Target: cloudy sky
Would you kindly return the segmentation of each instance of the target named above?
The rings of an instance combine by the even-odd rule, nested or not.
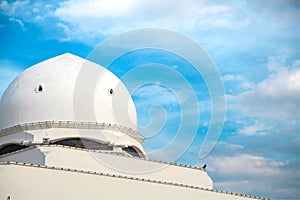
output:
[[[208,129],[212,110],[211,92],[205,80],[187,61],[169,52],[147,49],[131,52],[117,59],[109,68],[121,78],[127,75],[129,71],[139,66],[151,63],[161,64],[182,75],[197,99],[196,109],[185,109],[184,102],[190,102],[189,98],[180,98],[188,95],[187,88],[177,83],[175,76],[169,76],[167,81],[159,79],[136,90],[132,95],[137,106],[141,133],[146,137],[144,146],[150,158],[169,160],[180,146],[186,146],[184,153],[176,162],[196,166],[207,164],[208,172],[213,179],[215,188],[218,189],[278,199],[300,199],[300,166],[299,162],[300,150],[299,126],[300,112],[300,1],[258,1],[212,1],[190,0],[183,1],[131,0],[75,0],[59,1],[53,0],[43,1],[39,0],[9,1],[1,0],[0,8],[0,97],[12,80],[25,69],[39,62],[63,53],[69,52],[85,58],[102,42],[125,31],[141,28],[152,28],[172,30],[184,35],[194,41],[206,51],[210,58],[216,65],[225,89],[226,105],[226,116],[223,129],[213,150],[205,158],[199,157],[199,151]],[[196,123],[197,127],[190,143],[184,141],[171,143],[171,147],[158,154],[152,153],[170,144],[180,126],[192,131]],[[158,76],[155,72],[141,74],[139,79],[148,80],[151,75]],[[195,113],[200,113],[201,117],[195,118]],[[194,120],[182,120],[190,117]]]

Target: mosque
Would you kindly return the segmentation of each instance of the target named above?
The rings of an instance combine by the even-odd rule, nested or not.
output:
[[[137,131],[137,118],[135,106],[130,94],[123,83],[111,72],[97,64],[74,55],[67,53],[47,60],[28,68],[11,83],[3,95],[0,104],[0,199],[7,200],[40,199],[172,199],[212,199],[217,200],[230,199],[263,199],[258,197],[221,191],[213,189],[213,182],[206,172],[205,168],[200,168],[148,159],[142,144],[144,138]],[[90,80],[78,81],[78,76],[83,73],[82,68],[83,64],[94,76],[100,77],[92,95],[87,92]],[[87,111],[93,110],[92,115]]]

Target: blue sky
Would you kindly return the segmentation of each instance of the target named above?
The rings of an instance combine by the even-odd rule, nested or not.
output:
[[[225,87],[226,99],[226,117],[221,135],[215,148],[203,159],[199,159],[199,150],[206,133],[211,115],[211,105],[209,92],[202,77],[194,71],[188,62],[170,53],[156,50],[142,50],[129,53],[119,58],[110,66],[110,70],[121,77],[132,68],[145,64],[156,63],[168,66],[183,75],[190,84],[197,97],[200,113],[199,126],[191,144],[177,162],[196,166],[208,165],[208,172],[214,181],[215,188],[219,189],[280,199],[300,199],[300,165],[299,161],[300,147],[299,129],[300,107],[300,18],[299,1],[258,1],[206,1],[192,0],[179,2],[168,0],[163,1],[151,0],[123,0],[96,0],[40,1],[0,1],[0,97],[11,81],[26,68],[51,57],[68,52],[85,58],[98,44],[115,35],[137,28],[163,28],[176,31],[192,39],[206,51],[218,69]],[[181,119],[180,104],[171,90],[163,85],[157,79],[156,83],[138,89],[133,95],[138,111],[140,129],[152,122],[155,126],[148,127],[148,132],[144,132],[146,139],[144,146],[147,151],[151,152],[164,146],[174,137]],[[160,154],[152,157],[168,161],[176,151],[179,143]],[[149,74],[144,74],[141,78],[148,79]],[[184,91],[178,87],[177,94]],[[171,79],[170,85],[178,81]],[[165,120],[165,124],[160,124],[161,119]],[[194,126],[187,123],[186,128]],[[158,134],[152,135],[151,130]],[[159,126],[162,130],[155,130]]]

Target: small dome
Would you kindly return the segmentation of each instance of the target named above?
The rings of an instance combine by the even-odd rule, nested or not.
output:
[[[45,121],[68,121],[87,122],[110,123],[128,127],[136,130],[137,123],[136,114],[136,110],[130,94],[122,82],[112,73],[103,67],[74,55],[68,53],[47,60],[37,64],[29,68],[19,75],[9,86],[3,95],[0,104],[0,129],[2,129],[21,124]]]

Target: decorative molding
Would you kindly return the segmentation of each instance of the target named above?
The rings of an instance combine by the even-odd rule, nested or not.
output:
[[[0,130],[0,137],[3,136],[23,131],[37,130],[55,128],[64,128],[83,129],[87,129],[104,130],[117,131],[122,132],[126,134],[141,143],[142,142],[144,141],[144,137],[141,136],[138,132],[131,128],[126,127],[115,124],[108,123],[86,122],[64,121],[40,121],[42,122],[27,123],[21,124]]]
[[[107,154],[111,155],[116,156],[128,157],[134,159],[145,160],[150,162],[161,163],[163,164],[175,166],[182,167],[199,170],[205,171],[205,169],[193,166],[181,164],[170,162],[155,160],[146,158],[136,157],[131,156],[126,153],[122,152],[111,151],[95,150],[86,149],[68,146],[62,145],[53,144],[47,145],[37,144],[33,144],[35,145],[28,146],[28,148],[26,148],[9,153],[1,155],[0,154],[0,158],[8,156],[25,151],[39,147],[55,147],[66,148],[75,150],[80,151],[84,151],[98,153]]]

